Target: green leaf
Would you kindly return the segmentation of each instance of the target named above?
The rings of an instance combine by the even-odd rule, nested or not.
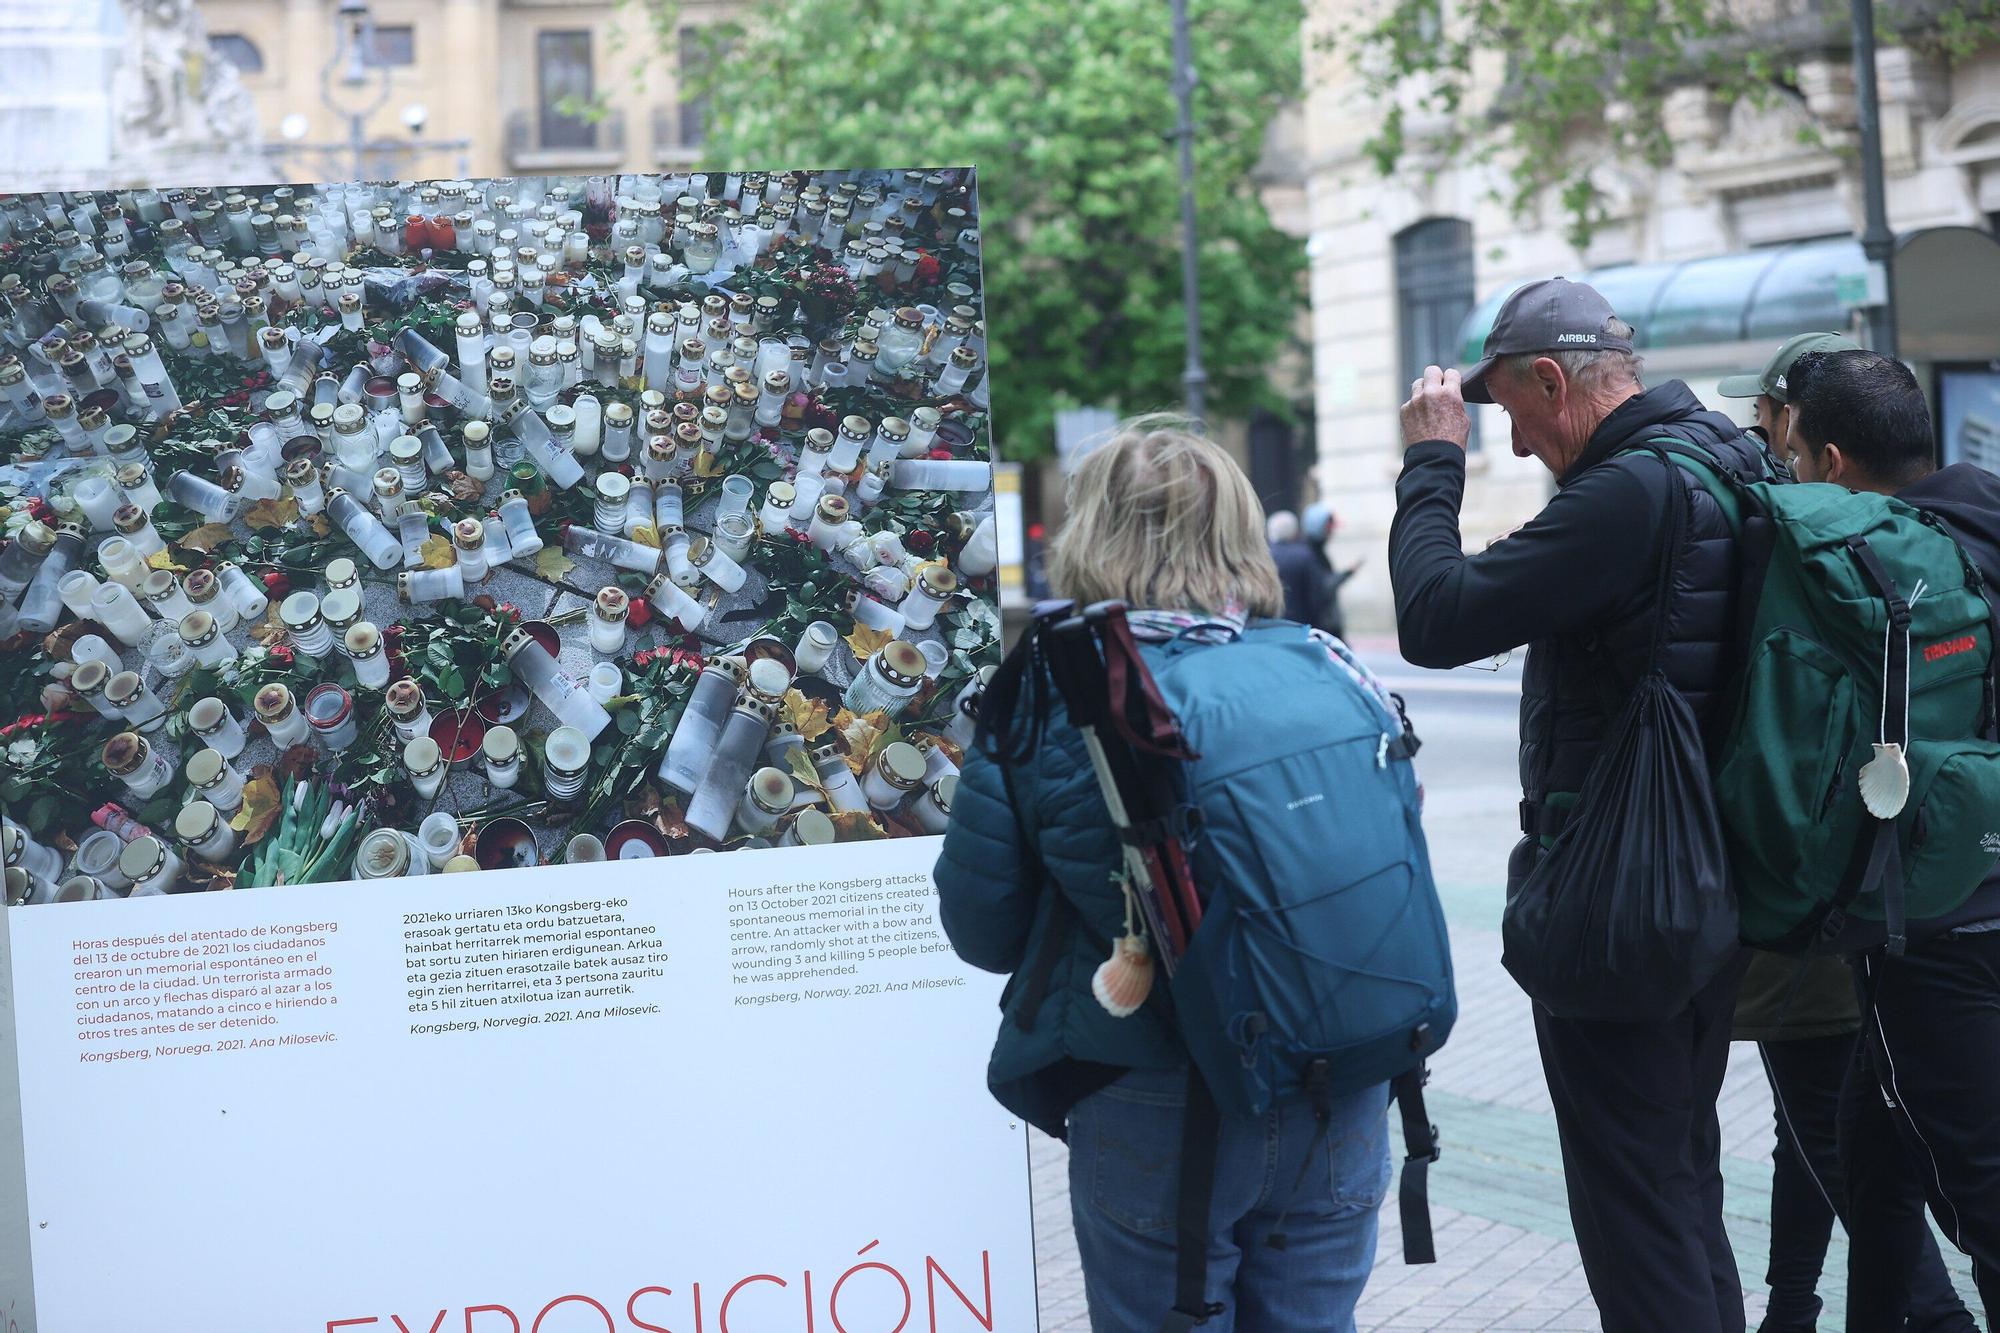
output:
[[[510,665],[505,662],[492,662],[481,673],[481,682],[490,688],[503,688],[512,682],[512,673]]]
[[[634,736],[640,729],[642,724],[640,716],[636,709],[628,708],[618,711],[614,716],[614,720],[618,730],[627,736]]]
[[[439,687],[446,696],[452,698],[462,698],[466,692],[465,680],[462,672],[454,666],[439,676]]]

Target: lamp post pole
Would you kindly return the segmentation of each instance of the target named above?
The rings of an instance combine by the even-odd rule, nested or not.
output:
[[[1887,220],[1878,102],[1873,0],[1850,0],[1857,116],[1865,215],[1861,244],[1872,275],[1879,274],[1881,299],[1865,307],[1870,349],[1890,358],[1897,355],[1897,335],[1893,270],[1894,235]]]
[[[1199,270],[1193,153],[1192,93],[1197,80],[1192,61],[1187,0],[1173,0],[1173,47],[1174,83],[1178,106],[1178,120],[1175,136],[1178,140],[1182,242],[1182,266],[1186,352],[1183,380],[1187,416],[1199,422],[1205,419],[1207,377],[1201,357],[1202,338],[1199,305]]]

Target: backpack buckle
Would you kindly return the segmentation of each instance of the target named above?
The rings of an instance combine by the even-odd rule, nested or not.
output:
[[[1409,1152],[1404,1159],[1406,1163],[1424,1162],[1435,1163],[1441,1159],[1442,1153],[1441,1139],[1437,1125],[1432,1122],[1429,1126],[1429,1151]]]

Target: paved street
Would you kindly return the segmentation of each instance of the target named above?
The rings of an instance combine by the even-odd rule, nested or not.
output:
[[[1430,1176],[1439,1263],[1415,1268],[1403,1265],[1393,1188],[1384,1208],[1376,1271],[1358,1314],[1361,1330],[1593,1330],[1600,1327],[1582,1273],[1564,1198],[1558,1142],[1535,1048],[1528,1003],[1501,967],[1499,926],[1506,855],[1516,838],[1515,712],[1518,702],[1518,659],[1501,671],[1420,672],[1399,663],[1390,644],[1374,644],[1369,661],[1407,700],[1425,746],[1418,760],[1427,793],[1426,822],[1435,869],[1451,926],[1461,1014],[1449,1044],[1433,1062],[1429,1104],[1446,1152]],[[1729,1228],[1746,1286],[1751,1329],[1765,1307],[1762,1277],[1768,1246],[1772,1106],[1753,1046],[1736,1046],[1721,1101]],[[1041,1329],[1088,1330],[1080,1272],[1070,1232],[1065,1149],[1037,1134],[1032,1150]],[[1836,1233],[1820,1292],[1827,1305],[1820,1329],[1842,1328],[1845,1241]],[[1959,1290],[1971,1302],[1975,1295],[1964,1256],[1943,1245]]]

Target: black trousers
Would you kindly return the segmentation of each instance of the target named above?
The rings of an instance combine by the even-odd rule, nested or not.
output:
[[[1850,1268],[1850,1327],[1890,1328],[1912,1297],[1901,1278],[1914,1271],[1907,1218],[1921,1218],[1925,1202],[1943,1235],[1973,1259],[1975,1278],[1990,1321],[2000,1317],[2000,932],[1985,932],[1914,943],[1900,959],[1874,950],[1855,959],[1863,1007],[1864,1074],[1852,1079],[1841,1109],[1840,1145],[1850,1216],[1867,1234],[1850,1233],[1854,1251],[1880,1250],[1886,1261]]]
[[[1679,1017],[1659,1023],[1624,1023],[1561,1019],[1535,1008],[1536,1032],[1560,1135],[1571,1215],[1588,1281],[1606,1333],[1740,1333],[1745,1327],[1741,1283],[1723,1224],[1723,1186],[1716,1102],[1727,1064],[1734,997],[1747,958],[1724,969]]]
[[[1857,1036],[1842,1035],[1759,1042],[1759,1050],[1773,1094],[1776,1139],[1774,1144],[1770,1257],[1766,1277],[1770,1295],[1760,1333],[1812,1333],[1822,1304],[1816,1291],[1836,1216],[1853,1232],[1846,1205],[1837,1131],[1844,1087],[1856,1073]],[[1883,1267],[1895,1262],[1894,1274],[1908,1274],[1908,1327],[1912,1333],[1976,1333],[1976,1325],[1956,1293],[1919,1206],[1891,1217],[1870,1216],[1861,1222],[1865,1243],[1850,1248],[1850,1283],[1883,1284]],[[1850,1305],[1849,1333],[1904,1327],[1901,1315],[1871,1310],[1856,1318]],[[1908,1234],[1889,1235],[1898,1226]]]

